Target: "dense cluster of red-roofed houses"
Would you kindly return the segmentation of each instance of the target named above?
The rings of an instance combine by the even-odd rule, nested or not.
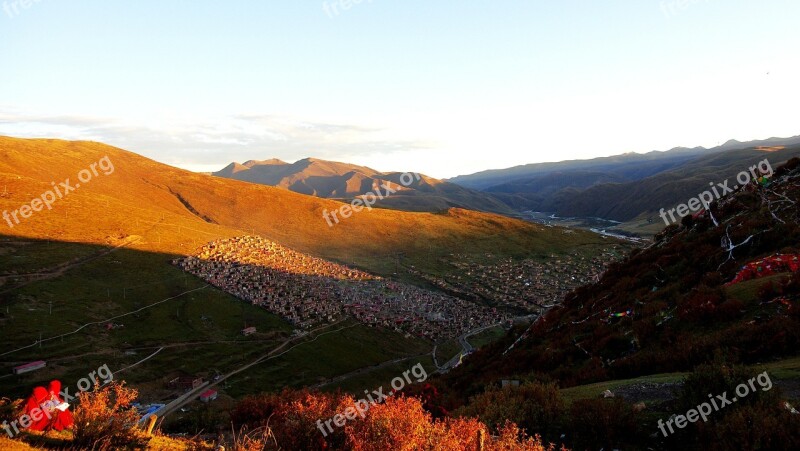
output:
[[[505,314],[461,299],[425,290],[409,285],[385,280],[367,273],[297,252],[260,237],[240,237],[208,243],[196,257],[188,257],[174,262],[181,268],[242,299],[264,307],[302,328],[310,328],[320,323],[336,321],[346,315],[352,316],[369,325],[382,326],[432,339],[458,336],[472,329],[501,322],[508,318]]]

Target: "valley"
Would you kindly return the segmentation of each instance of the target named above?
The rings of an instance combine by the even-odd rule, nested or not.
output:
[[[800,2],[700,2],[389,1],[135,2],[2,0],[0,102],[0,451],[795,451],[800,449],[800,138],[796,118]]]
[[[465,314],[463,308],[488,311],[499,309],[481,322],[471,314],[463,327],[453,329],[452,336],[488,325],[502,324],[513,315],[539,310],[515,305],[500,295],[465,296],[473,283],[494,283],[494,278],[466,282],[481,271],[477,262],[496,264],[497,273],[527,272],[531,278],[545,265],[557,272],[558,258],[573,259],[570,249],[581,248],[579,261],[616,246],[618,259],[625,245],[588,232],[546,228],[495,215],[459,210],[435,214],[376,210],[342,224],[339,230],[330,230],[320,218],[304,219],[331,202],[279,190],[182,172],[109,147],[91,143],[3,139],[0,183],[8,185],[11,196],[0,200],[5,209],[47,186],[47,180],[63,178],[83,161],[108,155],[115,164],[116,173],[67,198],[62,206],[43,212],[38,220],[7,230],[3,237],[0,294],[4,308],[0,318],[6,346],[0,359],[6,369],[30,361],[46,360],[48,369],[26,377],[0,377],[0,390],[10,395],[23,396],[22,386],[55,376],[69,381],[88,366],[107,364],[140,390],[143,401],[166,404],[180,393],[166,387],[174,377],[199,377],[209,381],[251,362],[263,362],[227,379],[217,388],[226,401],[266,390],[322,384],[327,388],[354,382],[338,377],[357,372],[360,386],[376,384],[398,360],[423,363],[431,371],[437,371],[430,352],[446,335],[408,333],[393,320],[376,322],[363,315],[369,308],[353,304],[347,315],[341,310],[309,329],[353,316],[367,323],[350,322],[348,329],[331,329],[317,338],[261,307],[245,302],[174,266],[172,262],[209,252],[207,247],[256,232],[316,256],[286,262],[282,270],[306,267],[317,258],[330,258],[330,264],[384,282],[360,295],[370,299],[389,288],[405,299],[411,293],[431,293],[446,280],[459,283],[432,298],[438,307],[445,298],[464,305],[441,318]],[[14,166],[34,154],[41,160],[57,160],[47,172],[23,179],[10,174],[23,172]],[[546,297],[549,303],[566,292],[568,284]],[[225,191],[237,191],[235,204],[226,203]],[[510,263],[517,260],[531,266],[523,271]],[[74,157],[65,159],[52,151],[60,148]],[[311,240],[318,234],[329,234],[332,240]],[[288,233],[287,222],[304,225]],[[252,326],[256,332],[245,337],[241,331]],[[460,348],[439,363],[460,356]],[[240,261],[253,266],[252,256]],[[319,319],[317,311],[307,318]]]

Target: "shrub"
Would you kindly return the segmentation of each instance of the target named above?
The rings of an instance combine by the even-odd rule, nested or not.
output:
[[[372,408],[364,421],[357,421],[346,427],[348,438],[348,449],[360,451],[406,450],[411,451],[425,450],[434,451],[477,451],[481,449],[485,451],[553,451],[555,446],[544,447],[539,436],[531,437],[513,423],[508,421],[498,429],[498,436],[494,439],[485,425],[476,419],[459,419],[432,420],[431,415],[424,410],[420,401],[415,398],[400,397],[388,399],[385,403]]]
[[[433,433],[433,424],[429,413],[425,412],[419,400],[412,398],[401,397],[388,400],[382,404],[373,406],[364,420],[351,423],[345,426],[347,437],[348,448],[358,451],[409,450],[418,450],[425,449],[430,437]]]
[[[502,427],[508,421],[514,422],[532,433],[540,434],[547,438],[553,438],[559,436],[563,416],[566,410],[558,388],[555,384],[544,384],[537,382],[528,382],[519,387],[492,388],[481,394],[473,397],[468,405],[456,412],[463,416],[475,416],[491,427]]]
[[[570,429],[574,436],[574,444],[576,448],[591,449],[597,449],[604,448],[608,449],[629,448],[631,443],[637,443],[640,439],[638,415],[629,404],[617,398],[609,399],[590,399],[574,401],[570,409]]]
[[[534,437],[527,436],[527,434],[512,423],[507,423],[499,431],[499,437],[490,444],[486,449],[488,451],[498,451],[502,450],[517,451],[554,451],[556,447],[552,444],[545,447],[541,439],[538,435]]]
[[[277,443],[277,440],[271,428],[265,426],[251,431],[243,428],[238,435],[234,433],[234,438],[232,446],[232,451],[261,451],[269,449],[280,449]]]
[[[745,381],[752,376],[742,368],[718,362],[716,363],[700,365],[690,374],[686,378],[677,400],[677,408],[678,412],[690,410],[707,401],[709,395],[720,395],[724,393],[734,393],[736,386]]]
[[[780,390],[774,386],[768,391],[764,391],[759,382],[758,389],[749,393],[746,397],[737,397],[735,404],[727,405],[712,413],[707,422],[698,421],[670,438],[672,442],[684,445],[689,441],[695,442],[695,446],[701,449],[724,450],[759,449],[798,449],[800,445],[800,419],[782,407]],[[693,409],[709,400],[709,395],[714,396],[726,394],[728,400],[736,395],[736,386],[745,383],[754,376],[753,371],[720,363],[700,365],[688,376],[677,400],[677,411],[681,413]]]
[[[757,292],[758,299],[764,302],[770,301],[779,294],[776,288],[774,283],[771,281],[769,281],[760,285]]]
[[[237,451],[264,450],[304,450],[347,449],[362,451],[404,450],[455,451],[478,451],[481,442],[485,451],[504,450],[535,451],[554,450],[553,445],[546,449],[539,437],[531,437],[513,423],[507,422],[498,431],[498,437],[492,437],[488,427],[476,418],[450,418],[435,420],[424,408],[421,400],[411,397],[390,397],[380,404],[374,405],[366,412],[365,418],[357,417],[326,437],[317,429],[316,420],[330,417],[353,405],[349,397],[311,392],[286,390],[282,393],[250,397],[239,404],[230,415],[240,421],[244,420],[255,426],[242,428],[234,439],[233,449]]]
[[[187,431],[196,434],[204,432],[214,432],[220,425],[225,423],[221,416],[214,410],[210,404],[204,404],[196,408],[192,409],[191,413],[180,422],[182,431]]]
[[[710,288],[705,286],[700,286],[680,302],[678,308],[678,314],[681,319],[692,322],[703,324],[709,324],[715,319],[717,307],[725,300],[723,290]]]
[[[0,422],[6,421],[10,422],[14,420],[19,418],[23,411],[23,400],[19,400],[13,401],[7,398],[2,398],[0,401]]]
[[[274,441],[283,449],[318,449],[327,447],[340,448],[345,439],[343,428],[335,427],[325,438],[316,423],[320,420],[325,421],[353,406],[354,402],[351,397],[338,394],[330,394],[314,393],[307,390],[296,391],[286,390],[277,394],[265,394],[249,397],[240,402],[231,413],[231,418],[235,426],[247,428],[252,431],[262,431],[268,427],[273,435]]]
[[[800,293],[800,271],[795,271],[791,277],[786,283],[785,289],[787,293],[792,294],[796,294]]]
[[[788,161],[783,165],[779,167],[775,170],[775,177],[779,177],[789,173],[793,171],[800,166],[800,158],[794,157]]]
[[[725,321],[730,321],[739,318],[743,315],[742,310],[744,309],[744,305],[741,301],[734,299],[729,299],[718,306],[716,310],[717,319]]]
[[[719,421],[702,424],[698,424],[698,444],[702,449],[713,450],[780,450],[800,449],[800,415],[792,414],[777,402],[760,401],[752,405],[747,405],[733,410]]]
[[[95,386],[94,391],[79,393],[79,404],[75,411],[74,419],[75,427],[73,445],[79,449],[89,449],[101,451],[124,448],[139,448],[144,446],[149,440],[141,430],[136,428],[139,417],[137,412],[129,405],[139,395],[135,389],[126,388],[123,383],[114,381],[102,387]]]

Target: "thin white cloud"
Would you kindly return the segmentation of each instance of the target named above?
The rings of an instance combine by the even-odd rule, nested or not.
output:
[[[151,118],[147,120],[121,119],[74,115],[46,115],[0,106],[0,134],[21,137],[41,137],[99,141],[126,149],[169,164],[195,170],[220,169],[232,161],[245,161],[251,159],[277,158],[292,161],[311,156],[328,159],[340,159],[345,155],[357,158],[382,153],[419,150],[428,147],[427,143],[387,138],[386,131],[379,128],[348,124],[309,121],[275,115],[239,115],[208,118]]]

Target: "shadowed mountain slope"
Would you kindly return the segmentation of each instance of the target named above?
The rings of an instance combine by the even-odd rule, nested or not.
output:
[[[694,366],[724,355],[732,363],[754,363],[795,355],[800,344],[800,273],[791,269],[800,253],[800,221],[798,205],[800,201],[800,159],[794,159],[780,169],[767,187],[751,184],[712,206],[712,216],[686,217],[682,224],[667,227],[647,249],[634,251],[627,259],[611,266],[598,282],[575,290],[529,328],[508,336],[504,342],[480,351],[461,368],[449,376],[448,386],[471,387],[479,380],[483,382],[527,374],[547,374],[567,386],[603,380],[627,378],[657,373],[689,370]],[[793,264],[757,263],[759,273],[750,280],[738,276],[746,263],[781,259]]]
[[[685,202],[707,189],[710,183],[720,183],[727,179],[734,180],[737,174],[767,158],[774,167],[800,154],[800,137],[788,138],[773,138],[745,143],[733,140],[715,148],[674,149],[666,152],[653,152],[646,154],[628,154],[598,159],[537,164],[459,177],[451,180],[465,186],[478,188],[490,193],[507,204],[516,211],[533,211],[554,213],[560,217],[595,217],[619,221],[628,221],[640,217],[652,216],[662,208],[668,209]]]

